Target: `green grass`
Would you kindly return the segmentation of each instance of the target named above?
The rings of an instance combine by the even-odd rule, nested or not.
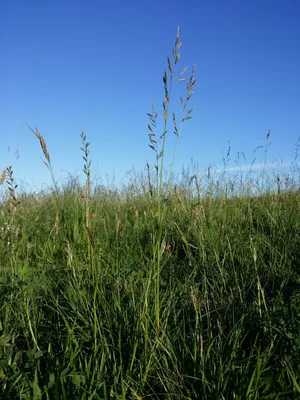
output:
[[[251,195],[255,182],[244,181],[236,188],[224,175],[220,182],[185,172],[180,184],[171,179],[163,180],[163,162],[166,134],[162,136],[162,152],[153,145],[156,156],[154,173],[148,168],[149,177],[134,179],[128,187],[118,190],[91,186],[89,147],[85,134],[81,133],[86,183],[84,189],[73,180],[60,188],[55,182],[46,143],[37,130],[32,130],[40,141],[53,181],[54,191],[34,195],[20,194],[14,181],[12,168],[7,170],[7,196],[0,205],[0,399],[222,399],[299,399],[300,393],[300,195],[294,188],[298,180],[289,181],[290,190],[264,191],[258,196]],[[270,184],[272,179],[263,175],[264,183]],[[180,40],[176,37],[175,50]]]

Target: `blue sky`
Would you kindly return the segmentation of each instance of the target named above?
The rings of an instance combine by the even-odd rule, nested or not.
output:
[[[33,190],[50,184],[50,175],[40,159],[41,153],[38,141],[25,125],[37,126],[47,143],[56,177],[62,182],[70,174],[83,176],[79,134],[83,128],[91,145],[92,171],[95,176],[115,178],[118,183],[133,167],[137,171],[143,170],[146,162],[154,163],[154,155],[148,146],[147,113],[151,111],[151,104],[155,102],[161,122],[161,105],[164,97],[162,75],[167,66],[166,59],[171,54],[179,25],[182,44],[178,73],[187,64],[189,73],[193,64],[197,64],[195,93],[190,104],[195,106],[193,118],[184,125],[178,148],[176,163],[177,170],[190,164],[191,157],[204,170],[209,164],[220,165],[230,141],[232,156],[243,150],[250,164],[255,147],[266,144],[266,134],[271,130],[271,145],[268,151],[268,162],[281,158],[286,165],[294,159],[294,148],[300,133],[300,54],[299,50],[300,28],[300,0],[204,1],[196,0],[183,2],[171,1],[70,1],[60,0],[28,1],[10,0],[1,4],[0,25],[0,48],[2,56],[0,63],[0,170],[12,164],[17,179]],[[179,96],[185,93],[185,87],[176,83],[170,107],[178,112]],[[173,151],[174,137],[170,124],[167,147],[169,163]],[[258,154],[258,163],[263,160],[264,152]],[[19,159],[14,155],[18,147]]]

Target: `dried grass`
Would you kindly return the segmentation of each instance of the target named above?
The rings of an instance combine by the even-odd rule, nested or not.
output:
[[[6,178],[7,174],[7,168],[5,168],[2,172],[0,176],[0,184],[1,186],[4,182]]]
[[[51,164],[49,152],[48,153],[46,142],[43,137],[40,133],[37,128],[34,129],[28,125],[27,125],[28,127],[31,131],[39,140],[44,156],[48,163],[47,163],[43,160],[42,160],[47,167],[48,168],[50,168],[50,164]]]

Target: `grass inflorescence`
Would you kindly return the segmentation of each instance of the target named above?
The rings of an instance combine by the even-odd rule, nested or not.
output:
[[[45,139],[37,129],[29,128],[39,140],[55,189],[50,193],[29,194],[17,193],[12,167],[6,168],[1,175],[0,182],[7,187],[7,196],[0,205],[0,399],[233,399],[295,399],[300,397],[300,220],[299,170],[292,164],[292,178],[276,175],[268,178],[265,168],[261,177],[243,179],[241,173],[231,179],[225,173],[217,179],[213,179],[211,167],[204,176],[194,170],[183,171],[181,180],[174,180],[172,172],[177,144],[168,176],[164,181],[164,160],[169,123],[178,139],[184,121],[190,119],[193,108],[188,107],[195,85],[195,67],[186,83],[186,98],[181,97],[182,113],[179,125],[174,112],[169,122],[171,92],[181,44],[178,30],[172,60],[168,59],[168,73],[164,73],[163,133],[156,133],[157,110],[153,104],[149,127],[150,148],[155,152],[154,171],[148,162],[146,176],[137,177],[126,186],[118,190],[92,185],[90,168],[89,143],[84,132],[80,134],[84,165],[85,183],[83,187],[74,180],[60,188],[56,183]],[[177,80],[183,82],[187,68],[183,67]]]

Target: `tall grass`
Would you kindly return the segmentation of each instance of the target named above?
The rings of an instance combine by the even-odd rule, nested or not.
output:
[[[169,75],[165,70],[163,77],[164,90],[163,113],[163,133],[158,138],[155,132],[156,128],[156,121],[158,114],[153,103],[152,108],[153,114],[148,114],[151,124],[148,125],[150,145],[149,146],[156,154],[156,163],[155,167],[157,175],[157,232],[153,231],[154,244],[153,253],[153,264],[155,268],[154,272],[155,298],[156,327],[158,332],[160,332],[160,312],[161,308],[160,293],[160,281],[162,257],[166,244],[166,239],[164,233],[164,221],[167,208],[165,203],[162,207],[162,200],[164,195],[163,190],[163,179],[164,163],[166,147],[166,141],[168,130],[168,126],[170,110],[169,109],[173,84],[174,70],[180,58],[180,52],[181,44],[179,31],[178,27],[175,44],[173,50],[173,60],[171,61],[170,57],[167,58]],[[170,170],[167,191],[169,189],[176,152],[176,150],[182,127],[185,120],[191,119],[191,115],[193,108],[187,111],[186,110],[189,101],[193,94],[193,89],[196,82],[194,76],[195,66],[193,66],[190,79],[186,86],[187,93],[185,101],[181,96],[182,114],[180,128],[177,127],[176,116],[173,112],[173,131],[177,138],[173,156],[172,164]],[[186,82],[183,76],[187,70],[187,67],[183,67],[177,82]],[[159,146],[162,140],[161,149]]]
[[[74,179],[60,187],[56,184],[45,140],[37,130],[32,130],[39,141],[53,180],[54,191],[35,195],[18,193],[11,166],[3,172],[2,185],[6,185],[8,193],[0,208],[0,399],[7,399],[252,399],[300,399],[300,245],[300,219],[299,172],[296,161],[291,167],[291,178],[268,176],[266,168],[257,180],[249,176],[244,179],[240,170],[238,178],[225,175],[228,156],[224,160],[224,174],[214,177],[212,167],[202,176],[195,166],[183,171],[181,178],[174,178],[173,170],[176,148],[167,178],[163,180],[171,88],[175,66],[179,59],[180,38],[177,32],[172,61],[168,60],[169,77],[164,73],[163,133],[156,136],[156,121],[158,114],[155,107],[150,115],[150,144],[155,152],[155,168],[147,167],[146,175],[133,176],[131,182],[119,190],[92,185],[90,168],[89,143],[84,132],[80,134],[84,165],[85,183],[83,187]],[[190,117],[192,108],[186,111],[195,84],[194,67],[186,86],[187,94],[182,103],[181,123]],[[181,128],[172,114],[173,131],[179,139]],[[180,81],[186,71],[185,67],[179,74]]]

